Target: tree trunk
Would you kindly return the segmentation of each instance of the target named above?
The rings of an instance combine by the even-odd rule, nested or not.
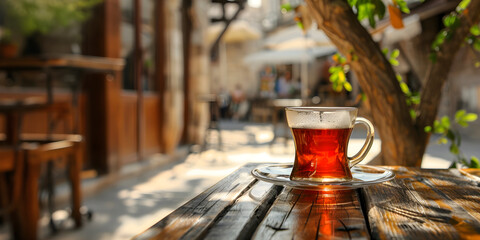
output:
[[[320,27],[344,56],[354,55],[355,59],[350,64],[370,102],[373,121],[380,135],[382,142],[381,161],[376,164],[420,166],[430,135],[424,132],[424,127],[432,124],[436,116],[441,94],[441,90],[447,76],[454,55],[458,50],[470,27],[473,23],[477,23],[480,18],[480,1],[472,1],[468,8],[470,19],[463,19],[462,26],[455,30],[454,38],[444,43],[442,47],[447,53],[439,55],[437,63],[431,63],[426,74],[426,83],[423,88],[421,104],[417,110],[420,114],[416,122],[411,118],[404,94],[401,90],[392,67],[383,54],[378,44],[374,42],[369,33],[360,23],[347,2],[343,0],[306,0],[313,17]]]
[[[346,56],[353,54],[357,57],[350,65],[355,73],[363,90],[369,99],[373,120],[382,140],[381,164],[394,165],[417,165],[417,155],[413,152],[421,142],[423,132],[417,132],[414,127],[410,116],[405,97],[401,90],[392,67],[384,56],[378,44],[374,42],[369,33],[359,22],[346,1],[324,0],[307,0],[306,2],[313,11],[313,15],[319,26],[337,47],[340,52]]]

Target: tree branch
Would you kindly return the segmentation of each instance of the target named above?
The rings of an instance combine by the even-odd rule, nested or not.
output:
[[[435,62],[431,62],[427,68],[426,80],[424,89],[422,89],[421,100],[420,104],[418,108],[420,114],[417,120],[416,125],[421,132],[425,126],[431,126],[436,117],[441,97],[443,87],[446,81],[455,56],[458,51],[464,42],[465,37],[469,34],[470,29],[474,24],[478,24],[480,20],[480,1],[472,0],[464,13],[460,18],[461,24],[454,30],[452,38],[443,43],[440,50],[437,54],[437,59]]]

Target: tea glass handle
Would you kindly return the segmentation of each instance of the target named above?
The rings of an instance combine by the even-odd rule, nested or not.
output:
[[[366,119],[361,117],[357,117],[355,123],[355,125],[360,123],[366,126],[367,128],[367,137],[365,142],[359,152],[352,157],[347,157],[349,161],[350,168],[362,161],[366,156],[370,149],[373,143],[374,137],[374,128],[372,124],[369,120]]]

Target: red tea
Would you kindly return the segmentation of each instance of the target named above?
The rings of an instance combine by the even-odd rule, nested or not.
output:
[[[352,178],[347,157],[347,145],[352,128],[334,129],[312,129],[292,128],[296,148],[295,161],[293,169],[290,178],[294,180],[327,181],[340,181]]]

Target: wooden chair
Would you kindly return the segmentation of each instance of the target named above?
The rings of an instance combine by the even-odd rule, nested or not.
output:
[[[2,147],[0,150],[0,215],[7,215],[12,213],[18,206],[21,195],[23,180],[24,165],[23,152],[16,150],[12,148]]]
[[[21,239],[35,239],[37,236],[37,229],[40,212],[38,204],[39,194],[38,182],[40,177],[41,170],[41,166],[58,159],[65,161],[67,166],[71,188],[71,201],[72,217],[75,222],[76,227],[82,226],[82,218],[80,210],[81,204],[81,193],[80,172],[82,164],[81,160],[81,152],[79,148],[82,139],[71,139],[69,140],[63,140],[39,143],[23,143],[22,146],[25,156],[25,178],[23,196],[21,202],[22,206],[19,211],[24,229],[31,229],[28,231],[24,231]]]
[[[6,116],[6,137],[3,143],[4,151],[0,151],[0,173],[4,173],[0,179],[1,203],[4,203],[2,209],[11,213],[13,235],[15,239],[36,239],[39,215],[39,180],[42,165],[53,166],[52,161],[63,158],[67,163],[72,192],[72,216],[77,227],[82,226],[82,218],[80,212],[81,197],[80,184],[80,174],[82,163],[82,152],[80,148],[82,141],[81,136],[72,134],[63,134],[57,135],[51,134],[50,127],[47,134],[27,134],[21,133],[23,115],[25,111],[58,109],[56,105],[52,105],[29,99],[16,100],[0,100],[0,112]],[[49,197],[49,209],[52,214],[53,197]],[[2,196],[11,196],[10,199]],[[63,116],[68,115],[62,112]]]

